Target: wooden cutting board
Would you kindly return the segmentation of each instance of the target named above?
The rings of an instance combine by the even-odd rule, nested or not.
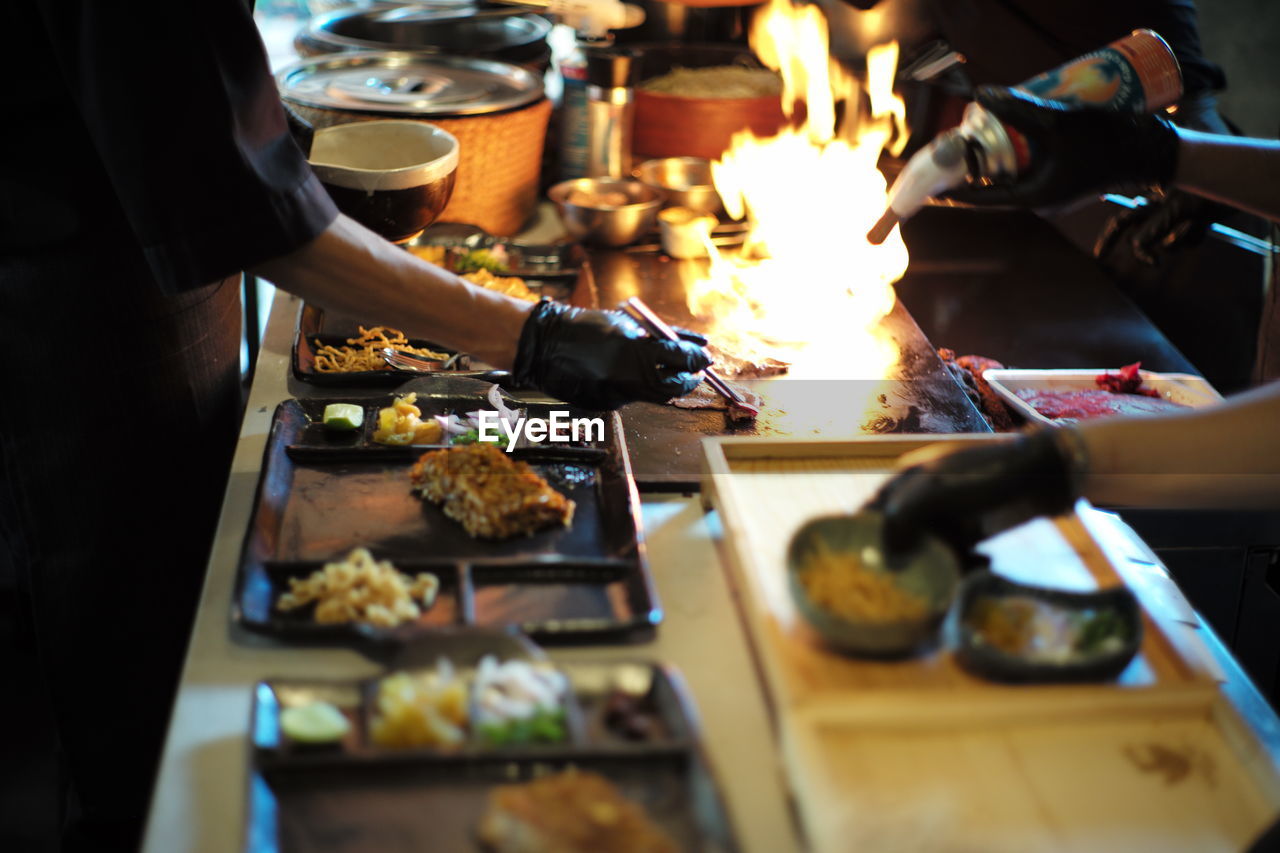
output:
[[[1221,694],[1209,666],[1159,621],[1144,613],[1144,642],[1139,656],[1114,683],[1007,687],[967,674],[943,648],[906,661],[886,662],[849,657],[827,649],[799,617],[786,590],[785,551],[793,532],[812,517],[855,511],[878,488],[903,453],[940,441],[939,437],[870,437],[848,441],[712,438],[704,442],[706,461],[705,499],[721,516],[726,561],[772,708],[787,774],[807,837],[815,850],[1062,851],[1240,849],[1280,808],[1280,775]],[[1026,524],[983,545],[997,572],[1018,580],[1071,589],[1092,589],[1124,583],[1105,549],[1076,514]],[[965,435],[940,439],[960,443],[1006,440],[999,436]]]

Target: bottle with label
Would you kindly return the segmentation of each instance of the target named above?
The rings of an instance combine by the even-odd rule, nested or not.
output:
[[[558,175],[560,181],[587,176],[588,139],[587,59],[582,47],[576,44],[574,48],[560,63],[559,68],[563,86],[560,113],[560,137]]]
[[[1016,87],[1033,95],[1075,106],[1088,106],[1145,113],[1154,112],[1175,104],[1182,94],[1182,80],[1177,60],[1168,44],[1155,32],[1143,29],[1025,82]],[[1027,165],[1032,154],[1023,139],[976,102],[966,107],[961,125],[943,133],[910,159],[891,188],[889,208],[867,237],[874,243],[883,242],[896,224],[917,212],[927,199],[971,181],[1014,176]]]

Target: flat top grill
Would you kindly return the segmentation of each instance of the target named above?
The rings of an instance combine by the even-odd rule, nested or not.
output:
[[[900,303],[881,322],[901,354],[889,378],[860,375],[856,364],[850,364],[844,380],[800,380],[784,376],[742,382],[763,399],[762,414],[753,425],[729,427],[723,411],[684,409],[640,402],[626,407],[621,412],[638,487],[654,491],[697,491],[702,477],[701,438],[724,434],[805,437],[847,438],[864,434],[987,432],[989,427],[937,356],[932,345]],[[602,308],[612,307],[637,295],[667,322],[702,331],[686,307],[686,290],[705,270],[704,262],[669,260],[654,252],[593,252],[589,261],[595,301]]]

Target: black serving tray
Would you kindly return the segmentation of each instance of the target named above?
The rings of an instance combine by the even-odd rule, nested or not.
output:
[[[501,541],[473,539],[438,507],[411,494],[408,473],[412,462],[431,447],[383,448],[368,439],[378,408],[391,404],[391,396],[375,400],[346,400],[366,407],[365,428],[353,434],[330,434],[319,425],[328,399],[286,400],[276,409],[266,449],[254,510],[243,546],[232,613],[233,620],[246,629],[296,643],[368,646],[401,643],[448,626],[515,627],[545,642],[610,642],[638,640],[650,637],[662,614],[646,561],[638,499],[617,414],[605,413],[605,440],[591,444],[518,449],[515,453],[577,503],[572,526]],[[409,574],[429,570],[442,580],[438,601],[415,622],[389,630],[363,625],[319,625],[312,622],[309,608],[283,613],[273,607],[291,577],[303,577],[360,545]],[[484,396],[418,394],[423,416],[490,408]],[[596,415],[556,404],[524,404],[530,416],[545,417],[551,409],[567,409],[575,416]]]
[[[1118,677],[1140,650],[1142,641],[1141,609],[1134,595],[1124,586],[1093,592],[1071,592],[1018,583],[989,572],[980,572],[965,579],[949,619],[948,629],[958,662],[973,673],[997,681],[1016,683],[1044,683],[1106,681]],[[1127,636],[1123,647],[1115,651],[1061,664],[1031,661],[1002,651],[980,641],[966,622],[970,611],[978,599],[991,597],[1000,598],[1014,595],[1031,597],[1055,606],[1074,610],[1109,609],[1117,613],[1125,626]]]
[[[497,275],[522,277],[533,291],[543,287],[542,294],[562,299],[569,297],[587,256],[583,247],[576,242],[552,244],[529,244],[491,235],[476,226],[440,223],[429,227],[421,234],[405,244],[405,248],[411,251],[416,247],[439,246],[446,248],[445,268],[457,272],[458,262],[466,252],[478,249],[502,249],[507,255],[507,270]]]
[[[730,822],[698,736],[696,718],[677,672],[646,662],[556,664],[571,680],[572,706],[583,712],[588,723],[565,744],[512,747],[467,747],[460,751],[381,748],[368,744],[366,734],[377,679],[359,682],[267,680],[255,686],[246,848],[251,853],[298,853],[335,850],[482,850],[474,832],[492,786],[526,780],[571,766],[604,774],[680,843],[680,850],[729,852],[737,849]],[[327,748],[292,749],[280,739],[278,717],[282,706],[317,699],[334,702],[353,720],[352,734],[343,743]],[[658,721],[653,739],[641,744],[617,740],[600,726],[604,696],[617,688],[642,697]],[[461,669],[478,663],[479,654],[452,659]]]
[[[371,327],[384,324],[328,315],[321,309],[310,304],[304,304],[300,313],[292,351],[292,372],[297,379],[316,385],[330,387],[392,387],[424,375],[390,368],[376,370],[335,373],[317,371],[315,353],[323,345],[345,346],[348,340],[359,336],[359,326]],[[495,381],[507,376],[507,372],[472,363],[470,355],[462,354],[450,369],[440,371],[439,376],[456,377],[470,377]],[[408,339],[413,347],[423,347],[453,356],[455,351],[421,339]]]

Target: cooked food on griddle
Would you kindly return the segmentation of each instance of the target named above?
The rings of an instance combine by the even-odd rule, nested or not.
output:
[[[641,807],[624,797],[614,784],[597,773],[570,769],[525,783],[498,786],[490,792],[488,806],[478,826],[479,839],[498,853],[675,853],[680,849],[675,841],[648,816]]]
[[[977,355],[956,356],[955,351],[945,348],[938,348],[937,353],[953,376],[961,385],[970,399],[984,416],[995,431],[1004,432],[1016,429],[1016,423],[1007,405],[991,387],[982,374],[988,369],[1001,369],[1005,366],[996,360]]]
[[[706,383],[702,383],[687,395],[669,400],[667,404],[678,408],[723,411],[730,424],[735,426],[754,423],[759,416],[764,403],[760,396],[736,383],[725,382],[742,397],[746,405],[733,404]]]
[[[965,615],[965,623],[973,630],[976,640],[1002,652],[1035,663],[1065,664],[1120,651],[1128,638],[1126,623],[1116,611],[1106,608],[1067,608],[1028,595],[1013,595],[1001,597],[988,596],[977,599]]]
[[[276,603],[276,609],[286,612],[315,603],[314,620],[318,624],[363,623],[379,627],[392,627],[415,620],[434,604],[439,588],[439,579],[431,573],[420,573],[413,577],[400,572],[388,561],[375,561],[367,548],[355,548],[346,558],[329,563],[304,579],[290,578],[290,591],[280,596]]]
[[[526,463],[513,460],[508,454],[489,443],[479,443],[425,453],[411,469],[410,478],[416,491],[425,498],[441,506],[446,516],[459,522],[472,537],[499,539],[531,534],[548,527],[570,525],[575,507],[574,502],[555,490]]]
[[[495,746],[531,743],[558,743],[567,740],[565,699],[569,686],[565,675],[548,663],[514,659],[501,663],[493,656],[487,655],[481,659],[476,672],[473,687],[474,704],[473,724],[482,742]]]
[[[325,345],[316,340],[315,367],[317,372],[331,373],[336,372],[357,372],[389,369],[379,354],[379,350],[387,348],[418,355],[434,360],[443,361],[449,358],[449,354],[410,345],[404,334],[398,330],[384,326],[376,326],[369,329],[359,325],[360,334],[356,337],[347,339],[348,346]]]
[[[712,357],[716,372],[723,378],[741,380],[759,379],[786,374],[791,366],[787,363],[765,355],[753,358],[723,348],[713,341],[707,348]]]
[[[836,616],[856,622],[890,622],[922,619],[927,615],[929,606],[926,600],[901,586],[891,572],[868,569],[856,554],[834,550],[818,540],[799,570],[799,579],[811,601],[816,605]]]
[[[421,409],[416,405],[417,399],[416,391],[395,398],[392,405],[379,410],[378,423],[372,438],[377,443],[400,446],[441,444],[444,440],[444,427],[435,419],[421,420]]]
[[[381,679],[378,685],[375,716],[371,724],[370,735],[375,745],[387,747],[460,747],[466,742],[469,719],[467,684],[447,659],[441,659],[434,669],[423,672],[398,672]]]
[[[679,408],[692,409],[725,410],[729,408],[729,402],[713,388],[705,382],[698,385],[695,389],[685,396],[669,400],[668,404]],[[739,383],[727,382],[725,383],[742,396],[745,401],[757,407],[762,405],[762,398]]]

